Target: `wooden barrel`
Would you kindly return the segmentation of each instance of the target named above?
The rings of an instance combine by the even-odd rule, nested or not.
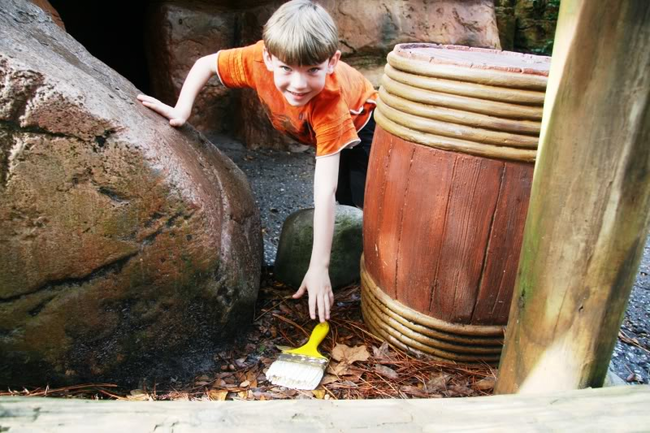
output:
[[[512,296],[528,203],[542,115],[542,111],[550,58],[502,51],[430,44],[401,44],[389,54],[375,116],[377,126],[370,157],[364,214],[364,255],[362,259],[362,310],[366,321],[373,332],[399,347],[445,359],[468,363],[483,362],[498,363]]]

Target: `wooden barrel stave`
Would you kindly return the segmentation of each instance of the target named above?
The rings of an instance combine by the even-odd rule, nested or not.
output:
[[[364,245],[367,268],[388,295],[422,313],[455,323],[488,323],[505,324],[519,252],[512,244],[520,244],[527,207],[533,167],[528,164],[482,158],[412,144],[389,134],[380,127],[376,129],[377,142],[369,169],[371,175],[386,180],[382,183],[369,183],[367,193],[372,199],[365,208]],[[435,171],[436,186],[423,181]]]
[[[520,252],[520,246],[523,240],[523,229],[525,224],[532,183],[533,165],[508,161],[505,164],[497,207],[494,213],[491,233],[486,254],[485,264],[475,306],[470,323],[475,324],[507,324],[511,300],[515,281]]]

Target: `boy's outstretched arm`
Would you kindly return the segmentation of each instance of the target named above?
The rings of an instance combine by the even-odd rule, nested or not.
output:
[[[217,73],[217,53],[200,58],[196,61],[189,73],[183,85],[176,105],[172,107],[152,97],[145,95],[138,95],[138,99],[147,107],[157,112],[168,119],[171,126],[179,127],[183,125],[190,115],[194,101],[199,92],[210,78]]]
[[[334,300],[329,274],[329,267],[335,219],[335,194],[337,186],[340,154],[316,158],[314,181],[314,238],[309,268],[298,291],[294,294],[292,298],[300,298],[307,290],[309,295],[309,309],[311,318],[316,320],[316,310],[321,323],[329,319]]]

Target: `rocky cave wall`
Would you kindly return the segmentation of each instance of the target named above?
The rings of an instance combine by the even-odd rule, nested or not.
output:
[[[495,7],[502,49],[536,54],[551,55],[553,41],[559,10],[560,0],[495,0]]]
[[[111,64],[141,89],[170,104],[175,102],[187,73],[196,59],[219,50],[252,43],[260,39],[262,26],[283,0],[165,0],[159,1],[141,0],[129,3],[119,0],[109,8],[105,4],[86,5],[84,9],[72,7],[63,0],[52,0],[53,5],[60,10],[63,21],[69,20],[69,30],[96,55]],[[339,27],[341,48],[344,60],[361,70],[377,86],[379,82],[387,54],[396,43],[414,42],[430,42],[507,49],[548,54],[552,43],[559,0],[376,0],[370,8],[367,0],[321,0],[321,4],[331,13]],[[292,141],[273,130],[251,91],[223,89],[214,77],[197,98],[190,122],[204,133],[226,132],[234,135],[250,147],[268,147],[285,149],[292,145]],[[107,39],[108,51],[100,41],[102,37]],[[107,60],[116,51],[124,53]],[[119,32],[112,31],[113,27],[121,28]],[[35,0],[43,5],[47,0]]]

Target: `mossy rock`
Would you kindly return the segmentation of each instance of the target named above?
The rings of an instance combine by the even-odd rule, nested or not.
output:
[[[313,223],[314,209],[303,209],[292,214],[285,220],[281,234],[274,269],[275,276],[278,281],[298,289],[308,269],[311,256],[313,240]],[[357,208],[343,205],[337,205],[329,273],[332,286],[335,289],[351,284],[359,279],[360,271],[360,258],[363,250],[362,235],[362,226],[363,212]]]

